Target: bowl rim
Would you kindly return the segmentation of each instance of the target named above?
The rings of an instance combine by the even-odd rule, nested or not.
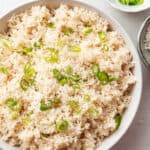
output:
[[[124,6],[120,7],[116,5],[116,4],[111,2],[110,0],[106,0],[112,7],[126,13],[136,13],[144,11],[150,8],[150,4],[149,6],[142,7],[142,5],[138,7],[140,8],[136,10],[132,9],[126,9],[132,7],[130,6],[122,7]],[[135,7],[137,7],[136,5]]]
[[[134,105],[133,109],[131,109],[131,106],[126,109],[124,113],[123,122],[127,124],[123,127],[122,124],[124,123],[122,123],[120,128],[107,138],[103,141],[101,146],[96,149],[99,150],[106,150],[112,148],[123,136],[127,131],[134,119],[136,114],[139,107],[140,102],[142,94],[143,84],[143,79],[142,68],[138,54],[134,45],[131,39],[128,35],[124,28],[122,27],[118,21],[109,14],[108,14],[97,7],[96,7],[91,4],[87,4],[87,3],[76,0],[55,0],[55,2],[56,3],[57,3],[60,5],[62,3],[69,5],[75,6],[84,7],[88,9],[96,12],[101,16],[105,18],[113,27],[114,28],[123,36],[125,41],[129,48],[129,44],[131,48],[130,48],[133,58],[135,65],[135,69],[137,73],[137,74],[134,75],[137,76],[138,80],[138,83],[136,84],[134,89],[136,89],[139,91],[135,93],[133,98],[133,95],[129,105]],[[7,13],[3,14],[5,15],[0,16],[0,22],[6,20],[10,17],[17,12],[18,13],[22,12],[27,9],[30,8],[35,5],[45,5],[46,3],[50,3],[54,2],[54,1],[46,0],[32,0],[34,1],[24,3],[19,5],[20,6],[15,7]],[[4,142],[0,141],[0,143],[1,147],[7,150],[9,146],[9,149],[13,150],[15,148],[10,148],[10,145]],[[130,112],[129,110],[130,108]]]
[[[144,50],[142,46],[143,42],[143,35],[145,38],[146,34],[146,31],[150,22],[150,16],[148,16],[144,21],[142,24],[138,33],[138,52],[143,63],[147,68],[150,68],[150,62],[149,64],[144,56],[142,51]]]

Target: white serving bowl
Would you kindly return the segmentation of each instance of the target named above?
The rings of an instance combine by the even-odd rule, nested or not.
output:
[[[98,12],[101,16],[105,18],[109,21],[113,28],[117,30],[124,38],[126,43],[131,50],[131,52],[133,56],[133,61],[135,64],[134,73],[136,77],[137,82],[131,94],[132,98],[132,99],[127,110],[125,111],[120,128],[110,136],[106,138],[102,144],[97,150],[107,150],[111,148],[112,146],[116,144],[125,133],[131,124],[134,118],[138,108],[140,102],[142,90],[142,73],[140,61],[137,51],[129,37],[125,31],[120,25],[117,21],[110,16],[105,14],[104,12],[86,4],[82,3],[78,1],[66,0],[41,0],[37,1],[31,2],[20,7],[15,9],[0,19],[0,32],[3,32],[7,30],[7,20],[13,15],[11,14],[16,14],[22,12],[27,9],[31,8],[32,6],[39,5],[45,5],[49,8],[57,8],[60,4],[62,2],[69,5],[74,6],[79,6],[84,7],[90,10],[92,10]],[[12,150],[14,149],[7,144],[1,141],[0,142],[0,147],[4,148],[2,149],[5,150]]]
[[[144,3],[140,5],[132,6],[125,5],[121,4],[118,0],[107,0],[107,1],[110,5],[116,9],[117,9],[124,12],[133,13],[140,12],[150,8],[150,0],[144,0]]]

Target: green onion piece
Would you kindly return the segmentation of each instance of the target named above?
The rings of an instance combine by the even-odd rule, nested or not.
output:
[[[45,46],[44,42],[40,41],[41,42],[36,42],[32,45],[36,48],[40,48],[44,46]]]
[[[90,117],[94,119],[96,119],[99,115],[99,111],[96,109],[98,108],[92,107],[88,109],[87,112],[89,116]]]
[[[54,48],[50,48],[50,52],[56,54],[60,53],[58,52],[60,51]]]
[[[89,94],[85,94],[84,97],[84,101],[89,102],[91,100],[91,96]]]
[[[116,129],[119,129],[121,123],[122,117],[120,114],[118,114],[114,117],[116,125]]]
[[[56,124],[56,130],[60,132],[64,132],[68,130],[69,125],[68,121],[64,120],[62,120]]]
[[[30,48],[24,47],[23,50],[25,53],[28,53],[32,51],[32,48]]]
[[[11,118],[13,119],[11,120],[15,120],[19,118],[19,113],[17,112],[12,112]]]
[[[110,74],[109,76],[109,80],[108,78],[109,82],[116,81],[119,79],[115,77],[112,77]]]
[[[42,136],[46,138],[47,138],[51,135],[46,133],[45,133],[41,133]]]
[[[73,52],[78,52],[76,53],[81,52],[81,48],[79,46],[75,45],[71,47],[70,46],[70,51]]]
[[[80,85],[78,84],[73,84],[72,88],[73,86],[73,89],[77,90],[75,89],[80,89]]]
[[[84,35],[88,35],[89,33],[93,32],[93,28],[89,27],[87,27],[83,29],[82,32]]]
[[[81,150],[85,150],[85,147],[83,146],[79,149]]]
[[[98,65],[96,64],[92,64],[92,71],[95,76],[97,76],[99,74],[100,70]]]
[[[72,72],[72,69],[69,65],[66,69],[66,72],[69,76]]]
[[[56,76],[60,75],[60,71],[59,70],[55,68],[54,70],[53,68],[53,73],[54,77],[58,77]]]
[[[42,100],[41,102],[40,109],[42,111],[46,111],[50,109],[51,109],[52,105],[52,101],[50,100],[46,101],[46,102]]]
[[[102,31],[98,33],[98,36],[101,41],[105,41],[107,37],[107,33],[103,31]]]
[[[28,114],[24,117],[23,122],[23,123],[26,127],[27,126],[31,123],[31,116],[30,115],[32,114]]]
[[[70,79],[71,80],[77,83],[81,80],[79,75],[77,74],[75,74],[69,77]]]
[[[59,60],[59,51],[58,50],[54,48],[50,48],[50,54],[51,52],[50,56],[46,57],[45,56],[45,61],[49,63],[57,63]]]
[[[107,84],[109,81],[109,77],[107,73],[103,71],[104,72],[101,72],[97,75],[98,79],[99,80],[100,80],[102,84]]]
[[[0,65],[0,72],[6,75],[10,74],[9,73],[7,69],[3,66]]]
[[[60,39],[58,39],[57,42],[57,46],[61,47],[62,49],[65,45],[65,41],[64,41]]]
[[[60,99],[56,98],[54,99],[53,99],[52,103],[56,106],[60,104],[61,103]]]
[[[24,69],[24,73],[27,78],[29,78],[33,77],[36,73],[35,69],[33,68],[30,62],[27,62],[25,65]]]
[[[56,25],[52,22],[48,22],[47,26],[50,28],[54,28],[55,26]]]
[[[5,100],[5,105],[10,109],[14,111],[19,111],[21,109],[21,105],[19,101],[13,98],[9,98]]]
[[[144,3],[144,0],[119,0],[120,3],[126,5],[132,5],[130,6],[135,5],[139,5]]]
[[[63,87],[66,83],[67,85],[68,80],[67,77],[62,77],[61,81],[60,79],[59,82]]]
[[[23,91],[27,91],[30,84],[28,80],[27,79],[23,77],[20,82],[20,86]]]
[[[103,47],[104,52],[105,51],[109,51],[109,48],[107,44],[104,44]]]
[[[66,103],[69,105],[73,112],[74,112],[78,114],[80,113],[80,107],[79,102],[78,102],[74,100],[70,100]]]
[[[6,39],[2,37],[0,37],[0,41],[3,45],[5,48],[12,49],[10,46],[10,42]]]
[[[74,32],[72,28],[66,28],[64,32],[64,35],[68,36]]]
[[[60,60],[59,59],[58,55],[51,55],[47,57],[45,57],[45,61],[48,63],[56,63]]]

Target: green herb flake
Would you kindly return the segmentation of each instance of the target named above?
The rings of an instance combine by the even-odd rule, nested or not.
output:
[[[116,125],[116,129],[119,129],[122,119],[122,116],[119,114],[118,114],[114,117]]]
[[[10,74],[9,73],[7,69],[8,68],[4,68],[6,67],[0,65],[0,72],[6,75]]]
[[[118,1],[122,4],[131,6],[140,5],[144,3],[144,0],[120,0]]]
[[[78,102],[74,100],[70,100],[66,103],[69,105],[73,112],[74,112],[78,114],[80,113],[80,107],[79,102]]]
[[[66,69],[66,73],[69,75],[73,73],[71,72],[73,72],[71,67],[69,65]]]
[[[12,120],[17,120],[19,118],[20,114],[17,112],[12,112],[11,116]]]
[[[64,32],[64,35],[68,36],[74,32],[72,28],[66,28]]]
[[[96,119],[99,115],[99,113],[98,109],[94,107],[90,107],[87,111],[88,114],[90,118]]]
[[[45,44],[45,43],[41,41],[40,42],[36,42],[33,44],[34,48],[37,48],[35,49],[40,48],[46,45]]]
[[[64,132],[68,130],[69,125],[68,121],[64,120],[62,120],[56,124],[56,130],[59,132]]]
[[[27,91],[30,84],[28,80],[27,79],[23,77],[20,82],[20,87],[23,91]]]
[[[75,46],[70,47],[70,51],[72,52],[76,52],[77,53],[81,52],[81,48],[77,45],[73,45]]]
[[[48,22],[47,26],[50,28],[54,28],[55,26],[54,22]]]
[[[46,101],[42,100],[41,102],[40,109],[42,111],[46,111],[50,109],[51,109],[52,105],[52,101],[50,100]]]
[[[93,33],[93,28],[89,27],[87,27],[83,29],[82,32],[84,35],[87,35],[91,33],[92,31]]]
[[[91,100],[91,96],[89,94],[85,94],[84,97],[84,101],[89,102]]]
[[[109,48],[107,44],[104,44],[102,48],[103,48],[104,51],[109,51]]]
[[[21,105],[19,101],[13,98],[9,98],[5,100],[5,105],[10,109],[14,111],[19,111],[21,109]]]
[[[23,124],[26,126],[28,126],[31,122],[31,114],[27,114],[24,118],[23,120]]]
[[[103,31],[102,31],[98,33],[98,36],[101,41],[105,41],[107,37],[107,33]]]

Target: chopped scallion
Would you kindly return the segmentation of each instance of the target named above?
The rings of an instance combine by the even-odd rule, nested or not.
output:
[[[54,28],[55,26],[54,22],[48,22],[47,26],[50,28]]]
[[[109,51],[109,48],[107,44],[104,44],[103,47],[104,52],[105,51]]]
[[[45,101],[42,100],[41,102],[40,109],[42,111],[46,111],[50,109],[51,109],[52,105],[52,101],[51,100]]]
[[[14,111],[19,111],[21,109],[21,105],[19,101],[13,98],[9,98],[5,100],[5,105],[10,109]]]
[[[64,32],[65,33],[63,34],[68,36],[74,32],[72,28],[66,28]]]
[[[118,129],[119,128],[121,123],[122,117],[120,114],[118,114],[114,117],[116,125],[116,129]]]
[[[73,52],[78,52],[76,53],[81,52],[81,48],[79,46],[75,45],[71,47],[70,46],[70,51]]]
[[[73,112],[74,112],[78,114],[80,113],[80,107],[79,102],[78,102],[74,100],[70,100],[66,103],[69,105]]]
[[[99,112],[97,108],[93,107],[92,107],[88,109],[87,112],[89,116],[90,117],[94,119],[95,119],[99,116]]]
[[[105,41],[107,37],[107,33],[103,31],[102,31],[98,33],[98,36],[101,41]]]
[[[56,130],[60,132],[64,132],[68,130],[69,125],[68,121],[64,120],[62,120],[56,124]]]
[[[0,72],[6,75],[10,74],[9,73],[7,69],[8,68],[3,67],[5,66],[0,65]]]
[[[89,27],[87,27],[83,29],[82,32],[84,35],[88,35],[89,33],[93,32],[93,28]]]

